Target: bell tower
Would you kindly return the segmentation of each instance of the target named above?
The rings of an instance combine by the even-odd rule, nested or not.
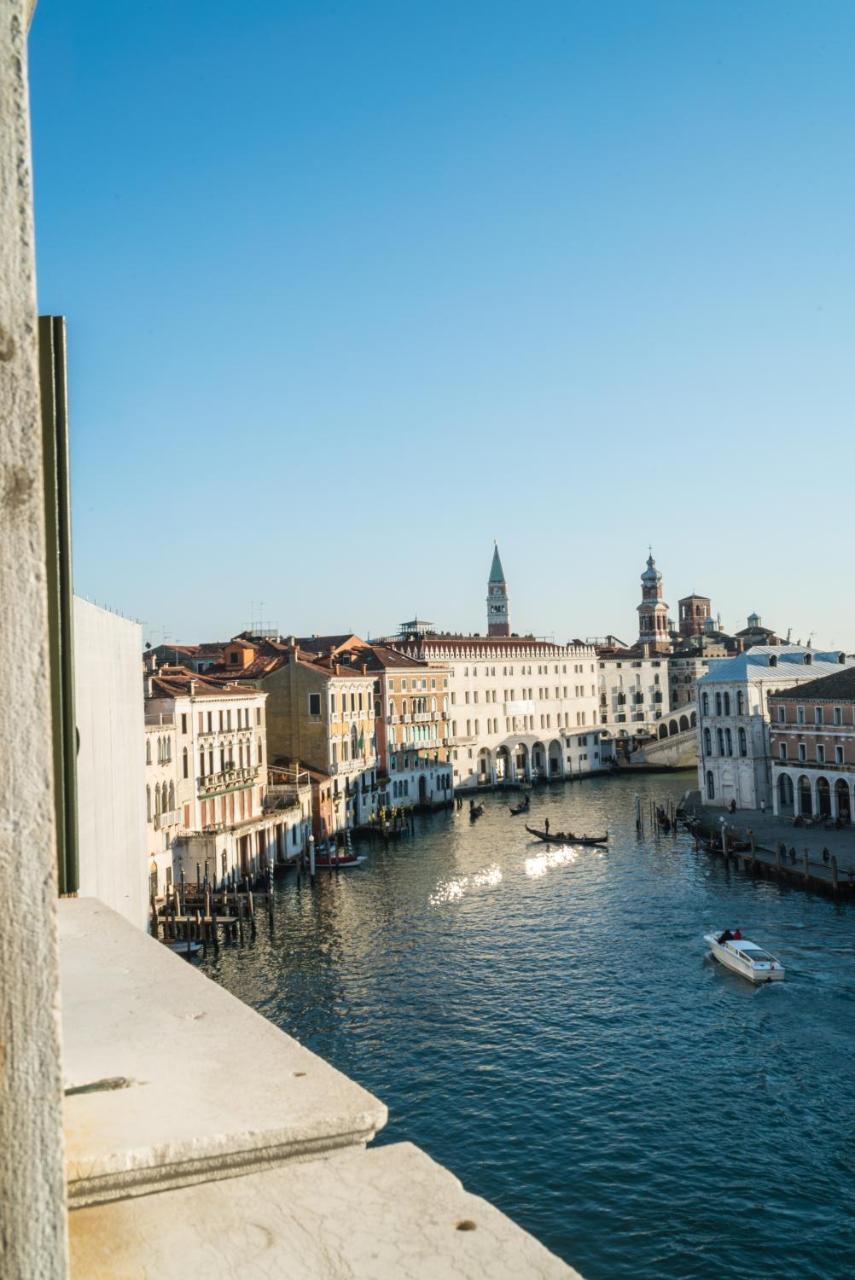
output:
[[[639,645],[649,645],[652,650],[669,650],[671,646],[668,630],[668,607],[663,598],[662,575],[658,570],[651,549],[646,568],[641,576],[642,590],[642,603],[638,606],[639,620]]]
[[[510,636],[509,603],[506,583],[497,545],[494,542],[494,552],[488,582],[487,609],[487,633],[491,636]]]

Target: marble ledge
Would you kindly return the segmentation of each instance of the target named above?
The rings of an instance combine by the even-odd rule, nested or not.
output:
[[[97,900],[71,899],[59,901],[66,1169],[70,1207],[140,1196],[213,1179],[229,1178],[349,1147],[363,1147],[387,1121],[385,1105]]]
[[[70,1214],[71,1278],[77,1280],[182,1280],[191,1275],[216,1280],[376,1280],[581,1280],[580,1276],[489,1203],[467,1192],[455,1177],[414,1146],[405,1143],[359,1152],[341,1152],[322,1160],[281,1167],[236,1178],[78,1210]]]

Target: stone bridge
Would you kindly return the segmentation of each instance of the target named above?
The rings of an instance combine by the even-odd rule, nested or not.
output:
[[[657,727],[658,736],[645,744],[630,755],[628,764],[680,768],[690,767],[697,764],[698,757],[697,742],[697,707],[694,702],[683,706],[663,717]]]

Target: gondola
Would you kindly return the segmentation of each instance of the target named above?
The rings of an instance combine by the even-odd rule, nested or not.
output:
[[[472,803],[470,803],[469,815],[470,821],[474,821],[481,817],[484,811],[484,806],[480,805],[476,806]]]
[[[571,833],[539,831],[526,825],[526,830],[533,836],[547,843],[574,844],[586,846],[600,846],[608,843],[608,834],[601,836],[577,836]]]
[[[528,811],[530,808],[530,801],[527,796],[518,806],[509,806],[509,811],[512,816],[517,816]]]

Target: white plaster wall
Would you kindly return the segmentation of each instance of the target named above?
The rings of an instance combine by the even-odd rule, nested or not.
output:
[[[76,719],[79,736],[77,763],[78,791],[78,837],[81,896],[96,897],[137,926],[146,928],[148,911],[145,808],[145,748],[141,626],[75,596],[74,605],[74,667]]]

